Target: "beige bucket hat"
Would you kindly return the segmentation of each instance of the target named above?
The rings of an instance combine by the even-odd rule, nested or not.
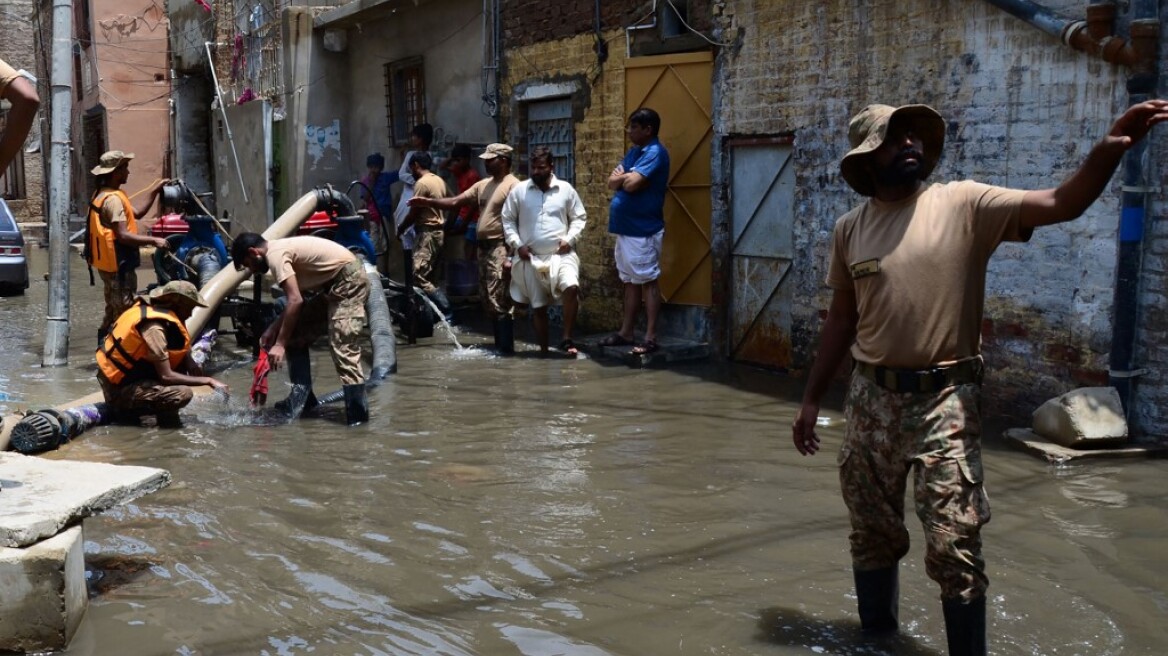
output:
[[[513,152],[513,148],[508,145],[500,143],[493,143],[486,146],[485,151],[478,157],[485,160],[493,159],[497,157],[501,157],[512,158]]]
[[[920,177],[923,181],[931,174],[942,154],[946,127],[945,121],[936,110],[926,105],[916,104],[897,107],[880,104],[867,105],[849,121],[849,141],[852,148],[840,162],[840,172],[845,181],[858,193],[865,196],[874,196],[875,186],[864,166],[865,159],[884,142],[889,124],[894,117],[901,117],[912,121],[914,132],[923,142],[924,156]]]
[[[120,150],[113,150],[105,153],[99,158],[99,165],[90,170],[93,175],[104,175],[113,171],[125,162],[131,160],[136,156],[132,153],[126,153]]]
[[[185,281],[171,281],[151,291],[149,295],[151,300],[157,300],[169,297],[180,297],[200,307],[208,307],[208,305],[197,289],[191,282]]]

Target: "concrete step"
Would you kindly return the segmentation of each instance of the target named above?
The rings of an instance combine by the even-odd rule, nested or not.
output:
[[[576,340],[579,348],[595,358],[617,359],[634,368],[646,368],[667,367],[674,364],[700,361],[709,359],[711,355],[710,344],[671,337],[662,337],[658,338],[659,350],[648,354],[632,354],[633,345],[617,346],[602,346],[598,344],[612,333],[604,333],[589,336]]]

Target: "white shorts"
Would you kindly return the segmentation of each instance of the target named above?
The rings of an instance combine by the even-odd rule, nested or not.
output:
[[[530,260],[524,260],[514,255],[511,273],[510,293],[515,302],[528,304],[533,308],[541,308],[552,304],[560,299],[563,291],[579,285],[579,258],[575,251],[562,255],[555,254],[542,256],[533,255]]]
[[[656,281],[661,276],[660,263],[664,229],[651,236],[643,237],[617,235],[614,256],[619,277],[624,284],[642,284]]]

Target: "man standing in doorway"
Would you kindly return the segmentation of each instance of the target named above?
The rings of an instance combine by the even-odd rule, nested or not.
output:
[[[909,535],[903,522],[907,475],[914,474],[916,512],[926,531],[926,573],[940,585],[950,655],[985,655],[986,578],[979,530],[991,517],[982,480],[980,395],[983,367],[979,344],[988,260],[1001,241],[1027,241],[1036,227],[1068,221],[1080,216],[1101,194],[1128,148],[1168,117],[1168,102],[1155,100],[1129,107],[1071,176],[1057,188],[1032,191],[1001,188],[970,181],[924,185],[942,153],[946,126],[938,112],[924,105],[865,107],[849,124],[850,151],[840,163],[841,176],[855,191],[870,198],[836,222],[826,284],[834,290],[819,348],[793,428],[793,442],[799,453],[810,456],[820,449],[815,427],[822,397],[834,372],[849,350],[855,362],[845,403],[846,432],[838,461],[842,492],[851,520],[851,553],[861,626],[867,632],[892,632],[898,628],[898,563],[909,551]]]
[[[287,358],[293,390],[288,399],[276,405],[294,418],[312,410],[318,403],[313,391],[309,348],[318,337],[327,332],[333,362],[343,387],[347,424],[354,425],[368,421],[369,415],[361,357],[361,339],[366,319],[365,306],[369,291],[369,282],[361,261],[349,250],[333,241],[313,236],[299,236],[267,241],[257,233],[242,233],[232,243],[232,258],[236,270],[248,269],[255,274],[271,273],[286,295],[284,310],[261,336],[260,345],[267,350],[272,369],[277,371]],[[304,294],[317,292],[306,302]]]
[[[478,253],[480,292],[484,309],[493,322],[496,349],[503,354],[514,353],[512,304],[508,287],[509,253],[504,233],[502,214],[504,203],[513,187],[520,182],[511,172],[513,148],[505,144],[496,143],[488,145],[480,157],[491,177],[479,181],[454,198],[434,199],[415,197],[408,202],[411,207],[419,206],[447,210],[474,205],[479,211],[476,239]]]
[[[444,291],[435,284],[444,247],[444,220],[441,212],[437,209],[418,204],[407,207],[407,214],[397,228],[397,237],[403,240],[405,234],[413,227],[415,235],[412,260],[413,274],[413,283],[427,295],[442,314],[447,322],[453,324],[454,319],[452,306]],[[416,152],[411,156],[410,170],[414,180],[413,197],[433,200],[447,198],[446,183],[431,171],[432,159],[428,152]]]
[[[657,321],[662,302],[658,281],[661,273],[660,262],[665,224],[663,211],[670,171],[669,153],[658,139],[661,120],[656,111],[641,107],[629,117],[626,132],[633,145],[619,165],[610,174],[607,187],[615,193],[610,208],[609,232],[617,236],[614,253],[617,270],[624,287],[622,324],[620,330],[599,342],[603,347],[634,344],[635,326],[640,306],[644,303],[646,315],[645,339],[631,350],[635,354],[647,354],[658,350]]]
[[[96,190],[89,208],[84,256],[90,266],[97,269],[104,286],[105,312],[98,333],[99,345],[116,319],[133,304],[138,284],[136,271],[140,263],[139,247],[146,246],[164,249],[169,247],[165,239],[137,233],[137,218],[145,215],[159,196],[161,184],[155,185],[143,205],[135,209],[130,199],[121,189],[129,178],[129,164],[135,155],[116,150],[104,153],[91,172],[96,178]]]
[[[0,175],[4,175],[22,148],[33,123],[40,103],[35,87],[31,82],[5,62],[0,59],[0,97],[12,104],[7,113],[4,132],[0,139]]]
[[[563,331],[559,350],[573,358],[578,356],[578,349],[573,340],[573,330],[579,306],[579,258],[575,248],[586,224],[586,211],[576,190],[568,183],[555,177],[552,153],[545,147],[537,147],[530,157],[530,179],[515,186],[504,202],[502,220],[506,243],[516,255],[511,274],[510,292],[514,301],[531,305],[533,323],[541,354],[547,354],[549,347],[549,320],[547,306],[561,300],[563,308]]]

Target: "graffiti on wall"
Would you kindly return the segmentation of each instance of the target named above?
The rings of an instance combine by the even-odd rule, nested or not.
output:
[[[328,125],[307,125],[305,129],[305,135],[308,160],[308,169],[313,170],[333,170],[341,167],[341,154],[340,123],[339,119],[335,119]]]

